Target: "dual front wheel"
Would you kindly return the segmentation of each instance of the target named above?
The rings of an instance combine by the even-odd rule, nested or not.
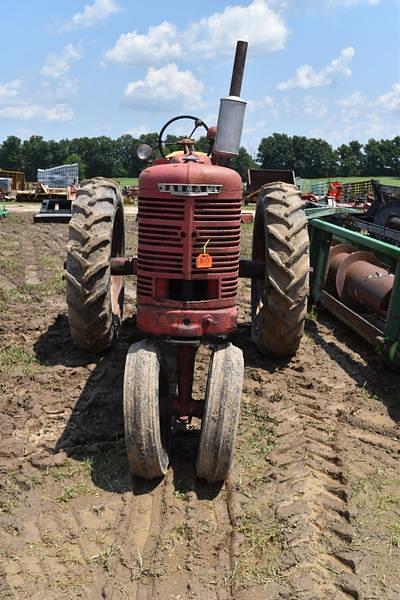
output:
[[[132,474],[136,476],[151,479],[164,476],[169,466],[168,441],[171,431],[171,415],[168,409],[168,401],[162,390],[163,368],[161,352],[156,342],[149,340],[144,340],[131,346],[127,355],[124,380],[124,398],[125,436],[129,463]],[[225,479],[231,466],[239,417],[244,367],[242,351],[228,342],[217,346],[213,351],[209,368],[204,410],[196,466],[197,476],[212,482]]]

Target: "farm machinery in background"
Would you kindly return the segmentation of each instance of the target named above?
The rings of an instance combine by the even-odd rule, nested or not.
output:
[[[34,223],[68,223],[72,215],[72,203],[76,197],[77,188],[75,183],[65,188],[59,188],[53,189],[49,188],[41,182],[37,182],[34,187],[32,201],[41,201],[41,206],[39,212],[34,215]]]
[[[244,366],[242,352],[229,341],[228,336],[237,326],[237,293],[239,277],[252,278],[252,338],[260,353],[277,356],[291,355],[297,351],[304,330],[309,286],[309,244],[307,224],[300,192],[294,184],[277,181],[263,186],[259,196],[254,225],[252,260],[240,259],[242,182],[238,173],[225,166],[229,158],[238,154],[246,103],[240,97],[247,42],[238,42],[229,96],[221,100],[217,128],[209,128],[199,117],[177,116],[164,125],[159,136],[159,149],[162,157],[143,170],[139,179],[138,204],[138,257],[125,257],[123,205],[119,186],[111,179],[95,178],[82,183],[72,208],[65,276],[69,321],[73,340],[86,350],[100,352],[112,343],[122,323],[124,295],[124,276],[137,275],[137,327],[143,334],[143,340],[130,346],[126,357],[123,398],[126,445],[130,468],[134,475],[150,479],[165,475],[169,462],[168,450],[173,430],[189,429],[192,418],[202,419],[196,466],[197,475],[211,482],[224,480],[230,468],[238,423]],[[192,391],[196,357],[200,344],[207,346],[211,354],[205,398],[194,398]],[[175,121],[191,120],[191,132],[179,141],[180,152],[166,157],[164,133]],[[193,136],[199,128],[205,129],[210,143],[209,153],[196,152]],[[152,148],[142,145],[138,150],[139,157],[149,161]],[[174,368],[170,363],[171,353],[174,357]]]
[[[17,189],[15,198],[17,202],[20,201],[41,202],[41,207],[38,213],[34,217],[34,223],[49,222],[69,223],[72,213],[72,203],[76,196],[79,167],[77,163],[72,164],[65,164],[50,168],[37,170],[37,182],[33,184],[27,184],[31,187],[27,190],[24,182],[23,189]]]
[[[311,293],[311,302],[320,304],[344,322],[374,346],[388,364],[400,366],[400,188],[382,185],[372,180],[373,201],[369,197],[369,206],[367,210],[352,209],[347,207],[317,207],[313,204],[306,208],[309,224],[311,245],[310,258],[312,270]]]

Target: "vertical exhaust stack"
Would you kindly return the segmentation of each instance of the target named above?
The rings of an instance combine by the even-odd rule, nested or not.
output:
[[[218,157],[223,157],[230,158],[238,155],[239,151],[245,111],[246,103],[240,96],[248,44],[246,41],[238,41],[237,43],[229,96],[221,99],[217,126],[217,130],[213,153]]]

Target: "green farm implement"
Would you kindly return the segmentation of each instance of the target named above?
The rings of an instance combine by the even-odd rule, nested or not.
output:
[[[306,209],[309,224],[310,240],[310,261],[312,270],[311,291],[311,302],[315,305],[320,304],[364,338],[368,343],[373,345],[385,361],[391,365],[400,366],[400,194],[398,189],[380,185],[374,182],[375,201],[365,213],[355,210],[329,207],[311,208]]]

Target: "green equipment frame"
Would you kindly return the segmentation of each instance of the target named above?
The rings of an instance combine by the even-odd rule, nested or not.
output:
[[[339,213],[360,212],[346,209],[322,208],[306,209],[309,224],[310,242],[310,260],[312,271],[310,292],[312,305],[320,304],[344,322],[366,340],[373,345],[384,361],[392,366],[400,367],[400,248],[362,233],[348,229],[325,220],[324,217]],[[355,312],[324,289],[324,284],[329,251],[332,240],[350,243],[355,247],[361,249],[367,248],[373,252],[381,263],[394,273],[395,277],[386,319],[383,324],[373,319],[369,319]]]

